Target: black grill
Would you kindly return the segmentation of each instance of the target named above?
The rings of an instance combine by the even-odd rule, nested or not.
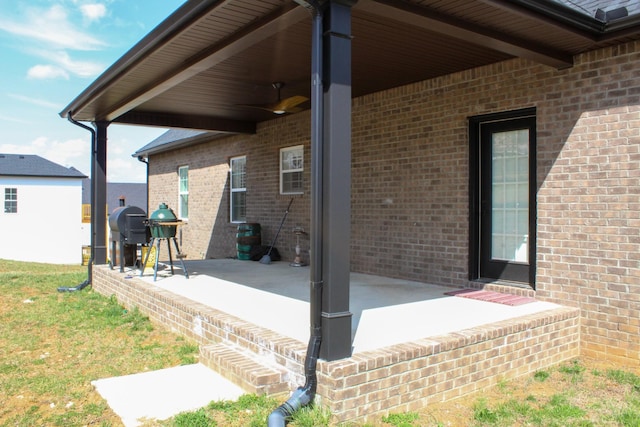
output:
[[[146,224],[146,216],[145,211],[138,207],[134,206],[120,206],[113,211],[109,217],[109,225],[112,237],[111,266],[116,265],[115,261],[116,255],[116,243],[119,243],[119,258],[120,272],[124,271],[124,265],[131,266],[135,265],[137,256],[137,245],[146,244],[149,240],[149,233]]]

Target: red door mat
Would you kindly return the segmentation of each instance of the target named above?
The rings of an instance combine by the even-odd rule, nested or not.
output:
[[[483,290],[469,289],[462,289],[448,292],[444,295],[467,298],[477,300],[497,303],[511,306],[515,306],[533,302],[535,302],[534,298],[503,293]]]

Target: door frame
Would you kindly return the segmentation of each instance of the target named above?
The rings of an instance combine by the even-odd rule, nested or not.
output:
[[[536,226],[537,210],[536,201],[537,185],[536,162],[536,108],[529,108],[519,110],[469,117],[469,153],[470,157],[469,192],[469,279],[473,281],[505,281],[535,289],[536,251]],[[526,269],[517,263],[492,264],[494,268],[487,272],[483,264],[483,258],[486,254],[487,243],[482,240],[482,224],[488,220],[483,218],[483,171],[482,162],[483,156],[481,144],[483,125],[499,126],[517,122],[526,123],[530,130],[529,137],[529,218],[528,261]]]

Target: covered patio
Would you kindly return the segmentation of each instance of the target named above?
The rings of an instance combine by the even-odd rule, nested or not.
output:
[[[637,53],[640,48],[640,10],[631,2],[586,2],[581,6],[569,1],[313,0],[189,0],[61,111],[61,116],[91,131],[93,159],[92,287],[200,343],[203,362],[256,393],[285,393],[306,381],[305,390],[315,389],[317,360],[317,401],[329,407],[338,421],[358,420],[374,414],[416,409],[430,402],[458,397],[577,356],[587,344],[591,355],[613,357],[637,365],[637,242],[629,240],[636,228],[637,182],[629,171],[637,170]],[[108,269],[105,228],[107,129],[112,124],[159,126],[206,134],[156,145],[136,153],[149,166],[150,207],[170,197],[174,202],[190,200],[184,236],[189,262],[190,279],[179,274],[158,280]],[[517,233],[527,257],[493,257],[487,245],[493,235],[489,204],[483,201],[492,181],[482,162],[482,124],[525,122],[529,135],[526,158],[526,225]],[[280,150],[303,146],[303,180],[294,223],[309,231],[312,271],[283,264],[263,265],[226,259],[237,223],[256,220],[273,235],[280,217],[279,207],[292,195],[281,190]],[[467,286],[538,299],[517,306],[444,294]],[[230,168],[233,158],[252,163],[240,188],[253,196],[241,203],[245,215],[234,216]],[[180,190],[181,170],[192,174],[188,198]],[[394,280],[352,271],[428,280],[433,284]],[[630,122],[615,139],[605,127]],[[307,99],[287,112],[281,101]],[[514,267],[518,278],[501,274]]]
[[[485,293],[473,298],[451,295],[454,288],[352,272],[350,307],[352,314],[352,356],[336,361],[318,361],[318,402],[329,407],[338,421],[363,420],[369,415],[417,409],[431,402],[458,397],[497,383],[501,379],[522,375],[579,355],[579,310],[536,300],[525,295],[496,298]],[[303,366],[309,332],[309,267],[291,267],[285,261],[269,264],[231,259],[186,261],[187,279],[177,265],[172,276],[168,267],[159,270],[156,281],[149,268],[141,278],[139,270],[128,268],[122,273],[104,266],[94,268],[94,290],[107,295],[114,295],[128,307],[137,307],[154,321],[196,340],[201,346],[201,362],[229,378],[248,392],[276,394],[294,390],[304,378]]]
[[[590,2],[581,8],[571,2],[479,0],[469,1],[328,0],[264,1],[242,0],[188,1],[117,61],[60,112],[61,116],[91,132],[93,157],[92,176],[92,262],[97,265],[106,264],[106,238],[103,225],[106,221],[107,129],[113,123],[207,131],[212,139],[223,141],[233,135],[249,138],[253,134],[273,143],[279,136],[261,134],[265,127],[303,110],[311,119],[303,134],[291,133],[297,145],[310,138],[311,184],[308,193],[310,236],[317,269],[312,285],[316,290],[317,331],[319,358],[335,361],[351,355],[349,336],[352,314],[349,310],[352,178],[351,170],[352,108],[364,99],[411,84],[461,74],[516,58],[546,67],[549,72],[573,68],[576,55],[639,38],[637,8],[617,7],[609,2]],[[494,111],[494,94],[475,111],[468,111],[469,117]],[[529,283],[534,290],[535,252],[530,249],[527,263]],[[411,111],[411,97],[406,97],[397,111]],[[467,93],[471,96],[478,81],[473,77],[467,84]],[[417,116],[415,120],[424,122],[424,133],[432,129],[426,117]],[[474,264],[464,279],[476,280],[477,271]],[[290,109],[284,108],[281,101],[302,100]],[[371,140],[384,143],[386,131],[382,131]],[[529,242],[535,242],[535,224],[531,224]],[[183,148],[192,148],[196,141],[190,141]],[[95,130],[81,123],[92,122]],[[149,161],[151,178],[155,167]],[[445,91],[433,93],[435,100]]]

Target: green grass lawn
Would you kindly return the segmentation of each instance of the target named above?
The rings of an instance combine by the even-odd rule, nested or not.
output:
[[[80,292],[59,293],[57,287],[75,286],[86,279],[86,268],[77,266],[60,266],[0,260],[0,377],[0,426],[65,426],[86,425],[119,426],[120,422],[89,383],[93,380],[196,362],[198,347],[193,343],[159,328],[153,327],[146,317],[136,310],[127,311],[112,298],[105,298],[88,288]]]

